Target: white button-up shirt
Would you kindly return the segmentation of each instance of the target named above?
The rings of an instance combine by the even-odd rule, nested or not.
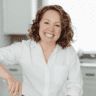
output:
[[[0,63],[5,64],[20,64],[22,68],[23,76],[22,94],[24,94],[24,96],[81,96],[82,92],[82,79],[80,69],[80,63],[75,51],[73,48],[74,47],[70,47],[62,49],[59,45],[57,45],[49,58],[47,64],[46,64],[41,46],[37,43],[31,40],[27,40],[25,41],[19,42],[11,45],[7,47],[1,48],[0,49]]]

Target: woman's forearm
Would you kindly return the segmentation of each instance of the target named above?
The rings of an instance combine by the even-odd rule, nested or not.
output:
[[[10,72],[3,66],[5,65],[0,64],[0,77],[6,80],[7,80],[8,84],[8,88],[10,92],[10,95],[13,96],[21,96],[20,93],[21,95],[22,86],[21,82],[15,79],[14,76],[12,76]]]
[[[11,77],[11,75],[7,69],[5,68],[3,64],[0,64],[0,77],[7,80],[7,79]]]

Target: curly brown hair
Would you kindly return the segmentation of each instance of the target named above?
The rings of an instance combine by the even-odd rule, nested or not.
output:
[[[71,45],[71,41],[73,41],[73,34],[74,36],[73,30],[71,24],[71,19],[68,13],[64,11],[64,10],[61,6],[57,5],[49,5],[45,6],[43,8],[39,9],[36,15],[36,17],[34,21],[33,19],[33,23],[31,27],[31,30],[30,30],[28,35],[29,37],[30,38],[37,42],[41,41],[40,40],[39,31],[39,25],[40,21],[42,18],[42,17],[46,11],[50,10],[54,10],[58,12],[60,14],[61,24],[61,34],[59,38],[56,43],[58,44],[63,48],[67,47]]]

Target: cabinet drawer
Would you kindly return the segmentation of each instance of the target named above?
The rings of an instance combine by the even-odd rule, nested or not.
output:
[[[9,65],[5,67],[13,74],[19,74],[17,75],[21,74],[20,75],[22,74],[22,70],[20,66],[18,65]]]
[[[90,85],[86,86],[88,85],[84,86],[83,96],[96,96],[96,86],[88,86]]]
[[[2,78],[0,78],[0,96],[10,96],[9,93],[7,82],[7,81]]]
[[[10,71],[12,75],[18,80],[22,80],[22,70],[20,66],[21,65],[9,65],[5,67],[9,70],[9,73]]]
[[[91,82],[94,81],[92,82],[96,81],[96,67],[81,67],[82,74],[84,79],[87,80],[91,80]]]

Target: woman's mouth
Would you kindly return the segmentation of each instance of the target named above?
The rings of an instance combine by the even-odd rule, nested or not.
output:
[[[46,37],[51,39],[52,38],[54,37],[54,34],[46,33],[45,34]]]

